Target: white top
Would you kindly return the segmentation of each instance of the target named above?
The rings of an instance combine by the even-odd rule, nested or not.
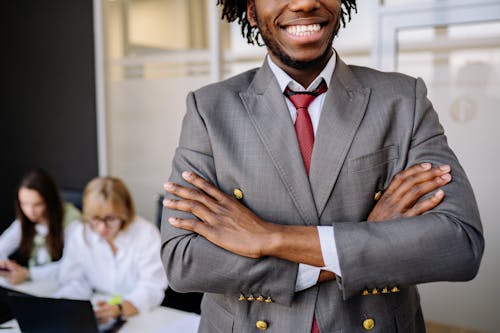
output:
[[[35,281],[45,279],[56,279],[58,274],[59,261],[51,262],[50,255],[46,247],[40,247],[37,253],[37,258],[34,258],[38,265],[30,265],[29,268],[30,278]],[[21,224],[19,220],[15,220],[0,236],[0,259],[6,259],[18,249],[20,244],[22,235]],[[35,227],[36,234],[46,238],[48,232],[48,225],[36,224]],[[67,240],[75,223],[71,223],[65,228],[64,235]]]
[[[59,273],[59,289],[54,296],[75,299],[91,299],[93,291],[110,297],[121,296],[123,301],[129,301],[141,312],[148,311],[157,306],[162,302],[167,284],[166,275],[163,268],[160,255],[160,235],[158,229],[151,223],[137,216],[128,227],[118,233],[114,243],[117,249],[116,255],[112,251],[111,246],[96,233],[85,223],[77,223],[65,248]]]
[[[298,272],[295,291],[304,290],[316,284],[321,270],[322,269],[333,271],[336,275],[341,276],[339,261],[337,252],[333,226],[318,226],[318,230],[323,259],[325,267],[321,268],[314,266],[303,264],[299,264]],[[277,80],[282,92],[288,87],[294,91],[312,91],[318,87],[323,79],[329,89],[336,87],[330,87],[330,81],[336,66],[336,54],[333,49],[333,53],[325,67],[310,85],[307,89],[293,79],[284,71],[274,63],[268,55],[267,60],[270,68]],[[314,135],[316,134],[326,94],[321,94],[313,100],[313,101],[308,107],[308,111],[312,122]],[[296,109],[291,101],[287,98],[285,98],[293,123],[296,121]]]

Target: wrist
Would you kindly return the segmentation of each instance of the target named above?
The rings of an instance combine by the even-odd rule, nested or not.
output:
[[[125,318],[124,312],[123,311],[123,307],[122,303],[117,303],[119,304],[116,304],[118,308],[118,314],[117,319],[122,320],[126,319]]]

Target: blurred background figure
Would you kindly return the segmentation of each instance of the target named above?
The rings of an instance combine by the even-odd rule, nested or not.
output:
[[[0,276],[4,277],[12,284],[18,284],[29,279],[35,280],[46,279],[54,279],[57,275],[60,260],[63,251],[65,236],[69,234],[71,221],[79,220],[81,216],[79,210],[69,203],[63,203],[58,188],[50,175],[41,169],[37,169],[28,172],[22,179],[18,189],[15,201],[16,211],[16,219],[0,237]]]
[[[167,284],[166,276],[160,258],[160,237],[158,229],[151,223],[136,215],[133,201],[127,187],[121,180],[111,177],[100,177],[92,180],[86,187],[83,194],[83,222],[76,225],[70,239],[62,261],[59,279],[60,288],[54,296],[59,297],[94,300],[96,316],[102,324],[112,319],[131,316],[141,312],[148,311],[159,305],[162,301]],[[93,295],[94,290],[98,295]]]

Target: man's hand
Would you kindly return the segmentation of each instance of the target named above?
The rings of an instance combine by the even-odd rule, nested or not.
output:
[[[433,168],[430,163],[421,163],[404,170],[396,175],[369,215],[367,221],[383,221],[399,217],[408,217],[417,216],[436,207],[444,199],[444,191],[440,189],[432,196],[423,200],[419,201],[423,196],[445,185],[451,181],[450,166],[446,165]]]
[[[165,184],[165,190],[184,200],[174,200],[164,199],[164,205],[168,208],[191,213],[201,220],[189,220],[170,217],[168,220],[173,226],[195,232],[203,236],[213,243],[232,252],[246,257],[257,258],[267,255],[265,248],[269,243],[269,239],[280,226],[264,221],[239,202],[227,195],[199,176],[191,172],[183,172],[182,177],[199,190],[187,188],[171,182]]]
[[[13,285],[21,283],[25,281],[29,278],[29,273],[28,269],[18,264],[14,261],[10,260],[0,260],[0,269],[1,267],[0,276],[4,277]]]

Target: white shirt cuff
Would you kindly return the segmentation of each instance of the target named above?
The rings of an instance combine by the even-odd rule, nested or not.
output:
[[[322,269],[330,271],[341,277],[342,276],[341,272],[340,267],[336,245],[334,234],[334,226],[319,226],[317,227],[320,240],[320,243],[323,259],[325,265]]]
[[[316,285],[318,279],[320,274],[321,268],[319,267],[309,265],[305,264],[299,264],[297,277],[296,281],[295,292],[301,291]]]

